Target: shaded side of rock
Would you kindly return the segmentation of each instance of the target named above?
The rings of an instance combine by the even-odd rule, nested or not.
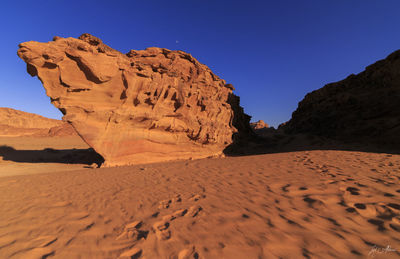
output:
[[[302,133],[313,134],[347,142],[353,142],[398,148],[400,145],[400,51],[396,51],[388,56],[387,58],[379,61],[369,66],[362,72],[357,75],[352,75],[341,81],[329,84],[320,89],[307,94],[303,100],[299,103],[297,110],[293,112],[291,120],[281,127],[288,133]]]

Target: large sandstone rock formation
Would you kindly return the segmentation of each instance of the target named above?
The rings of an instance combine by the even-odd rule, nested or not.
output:
[[[35,114],[21,111],[10,108],[4,108],[0,107],[0,136],[58,136],[69,136],[76,135],[75,130],[69,124],[59,120],[51,119]]]
[[[304,99],[300,102],[297,109],[292,115],[292,119],[285,125],[281,126],[287,133],[308,133],[341,140],[348,142],[356,142],[396,148],[400,148],[400,51],[396,51],[383,60],[381,60],[367,67],[366,70],[356,75],[351,75],[345,79],[336,83],[329,84],[320,89],[307,94]]]
[[[33,76],[37,76],[42,82],[51,101],[64,115],[63,120],[70,122],[82,138],[102,156],[107,166],[153,162],[177,159],[197,158],[220,154],[225,147],[232,143],[232,136],[250,132],[249,122],[250,117],[244,114],[239,104],[239,98],[232,94],[233,86],[213,74],[210,69],[185,52],[152,47],[141,51],[131,50],[125,55],[103,44],[101,40],[88,34],[84,34],[77,39],[55,37],[52,42],[42,43],[32,41],[20,44],[18,54],[27,64],[27,70]]]

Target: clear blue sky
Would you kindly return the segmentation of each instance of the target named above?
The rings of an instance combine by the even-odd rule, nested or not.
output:
[[[25,64],[16,54],[19,43],[32,40],[46,42],[51,40],[55,35],[65,37],[77,37],[86,32],[99,37],[108,45],[124,53],[132,49],[142,49],[153,46],[189,52],[201,62],[207,65],[219,76],[235,86],[235,93],[241,97],[241,103],[247,113],[253,117],[253,121],[261,119],[274,126],[289,120],[298,103],[308,92],[320,88],[325,84],[343,79],[352,73],[359,73],[368,65],[386,56],[395,50],[400,49],[400,0],[341,0],[333,1],[317,0],[201,1],[190,0],[172,1],[131,0],[97,1],[50,0],[10,1],[6,0],[1,2],[0,17],[1,38],[0,43],[0,106],[9,107],[36,113],[53,118],[61,118],[61,113],[51,105],[39,80],[28,75]]]

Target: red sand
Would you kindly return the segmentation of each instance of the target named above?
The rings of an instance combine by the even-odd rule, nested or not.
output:
[[[345,258],[363,258],[373,255],[377,258],[398,258],[400,254],[400,155],[339,151],[320,151],[316,150],[262,155],[195,160],[99,169],[86,169],[84,164],[48,163],[25,163],[0,160],[0,258],[116,258],[120,256],[126,258]],[[87,148],[86,144],[76,140],[57,138],[40,142],[32,138],[1,138],[1,144],[11,146],[17,149],[34,149],[41,150],[47,146],[57,149],[78,148]]]

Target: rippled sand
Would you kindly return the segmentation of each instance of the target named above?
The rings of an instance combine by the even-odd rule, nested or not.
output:
[[[12,161],[0,161],[0,170],[12,165],[21,167],[18,175],[4,173],[0,179],[0,258],[94,258],[225,258],[364,258],[371,255],[377,258],[399,258],[400,252],[400,155],[339,151],[322,151],[316,150],[260,155],[184,161],[111,168],[87,169],[84,164],[48,163],[23,163]],[[41,168],[49,173],[40,173]]]

